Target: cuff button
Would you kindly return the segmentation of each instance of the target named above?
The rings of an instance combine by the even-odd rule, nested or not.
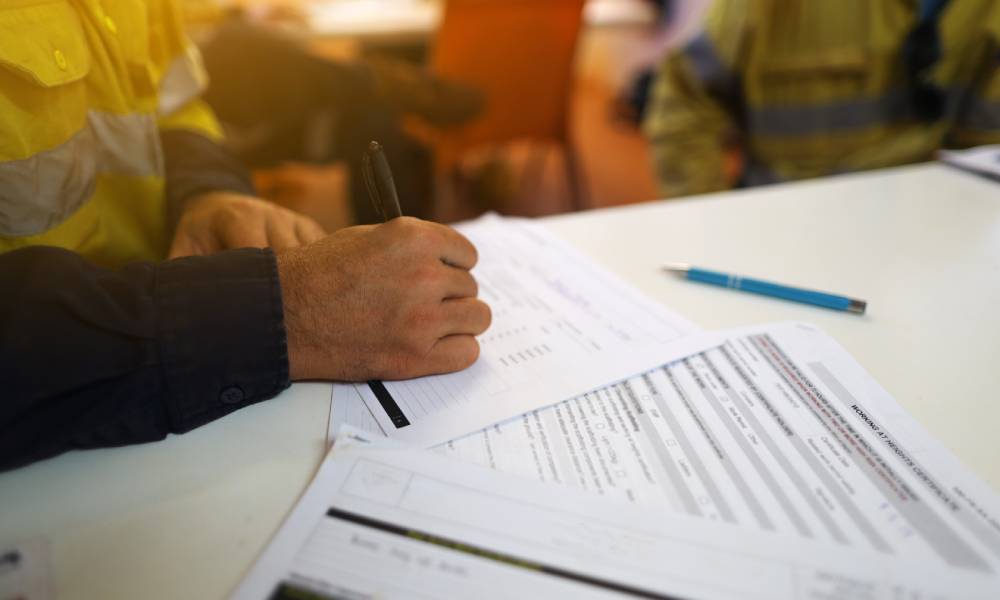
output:
[[[236,386],[232,386],[223,390],[220,394],[220,401],[225,404],[236,404],[240,403],[245,399],[245,395],[242,389]]]

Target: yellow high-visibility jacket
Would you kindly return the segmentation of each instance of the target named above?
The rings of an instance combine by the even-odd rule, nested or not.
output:
[[[1000,143],[1000,3],[993,0],[950,0],[939,20],[942,56],[929,75],[945,93],[945,117],[935,123],[924,123],[913,115],[901,47],[918,18],[919,0],[715,0],[702,34],[663,62],[654,85],[644,127],[652,146],[655,165],[664,195],[677,196],[728,188],[724,172],[726,141],[737,140],[745,155],[744,181],[751,184],[797,179],[929,160],[938,148]]]
[[[222,132],[209,108],[197,99],[207,82],[195,49],[184,37],[179,14],[170,0],[4,0],[0,5],[0,252],[38,243],[71,249],[98,263],[113,266],[136,260],[162,260],[169,243],[164,188],[164,161],[159,135],[168,128],[186,129],[218,141]]]

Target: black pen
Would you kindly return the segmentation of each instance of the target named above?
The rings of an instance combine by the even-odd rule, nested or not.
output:
[[[371,141],[363,156],[363,175],[370,198],[375,209],[384,222],[402,216],[399,200],[391,171],[382,146],[378,141]]]

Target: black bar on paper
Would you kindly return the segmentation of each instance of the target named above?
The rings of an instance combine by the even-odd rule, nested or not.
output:
[[[329,507],[326,516],[406,538],[439,546],[458,552],[545,574],[637,597],[658,600],[681,600],[677,597],[665,595],[620,583],[562,569],[542,564],[433,534],[411,529],[334,507]]]
[[[398,429],[410,425],[410,423],[396,402],[380,380],[369,380],[368,384],[371,390],[375,395],[383,409],[393,424]]]

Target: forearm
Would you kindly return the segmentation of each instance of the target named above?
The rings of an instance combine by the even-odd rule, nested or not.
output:
[[[249,172],[236,157],[218,142],[203,134],[188,129],[166,129],[161,134],[165,164],[166,194],[171,225],[176,224],[188,199],[211,192],[232,192],[255,197],[256,192]]]
[[[0,288],[6,290],[0,298],[0,379],[5,387],[0,407],[0,469],[11,468],[73,449],[120,445],[161,439],[169,433],[183,433],[241,407],[274,396],[289,384],[281,295],[273,254],[267,250],[238,250],[207,257],[194,257],[157,264],[134,264],[116,272],[97,268],[74,254],[52,248],[37,247],[0,255]]]
[[[154,19],[162,22],[166,35],[163,39],[165,46],[157,51],[173,57],[164,69],[164,74],[160,82],[158,122],[165,167],[165,191],[172,224],[176,223],[187,199],[209,192],[232,192],[252,196],[256,195],[249,172],[240,161],[223,146],[223,131],[211,108],[200,96],[206,91],[207,78],[197,51],[184,37],[179,27],[179,16],[164,5],[162,14],[155,15]]]

